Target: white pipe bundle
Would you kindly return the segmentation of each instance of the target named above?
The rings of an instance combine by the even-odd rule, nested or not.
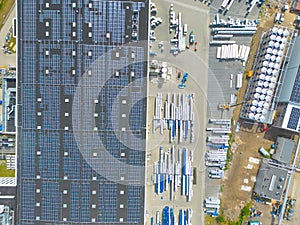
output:
[[[222,8],[224,8],[225,9],[229,2],[229,0],[223,0],[221,7]]]
[[[234,0],[231,0],[227,6],[227,8],[225,9],[229,11],[231,7],[234,2]]]
[[[246,61],[248,57],[250,51],[250,47],[243,45],[238,46],[240,45],[232,44],[234,45],[222,45],[221,47],[217,47],[217,59],[239,59],[243,61]]]

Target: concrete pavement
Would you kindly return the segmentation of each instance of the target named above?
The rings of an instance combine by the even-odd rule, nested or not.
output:
[[[7,18],[0,32],[0,42],[1,48],[5,42],[5,38],[7,34],[8,33],[9,33],[11,28],[13,24],[13,18],[17,17],[16,16],[16,4],[14,4],[12,9],[11,9],[10,13]],[[15,65],[16,63],[16,54],[4,54],[2,50],[0,52],[0,66],[7,66],[10,64]]]

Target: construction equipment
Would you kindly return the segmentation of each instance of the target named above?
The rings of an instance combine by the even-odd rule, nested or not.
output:
[[[182,89],[186,87],[185,81],[186,82],[188,77],[188,73],[185,73],[181,81],[181,84],[178,85],[178,88]]]
[[[194,49],[194,51],[197,51],[198,49],[197,42],[195,42]]]
[[[194,36],[193,31],[191,31],[189,35],[189,44],[192,45],[195,41],[195,34]]]
[[[262,123],[260,128],[261,132],[264,132],[268,130],[268,128],[267,124],[263,123],[263,125]]]
[[[218,109],[224,110],[228,110],[233,107],[244,104],[244,103],[248,103],[252,101],[250,99],[249,101],[245,101],[240,103],[235,104],[231,104],[227,103],[228,104],[224,103],[226,104],[219,104]]]
[[[253,70],[249,70],[247,74],[247,78],[251,78],[253,75]]]

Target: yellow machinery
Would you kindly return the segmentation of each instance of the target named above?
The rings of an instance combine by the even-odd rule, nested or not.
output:
[[[228,104],[230,103],[224,104],[219,104],[218,109],[224,110],[228,110],[232,107],[233,107],[244,104],[244,103],[251,102],[251,100],[247,101],[235,104]]]
[[[249,70],[247,74],[247,78],[251,78],[253,75],[253,70]]]

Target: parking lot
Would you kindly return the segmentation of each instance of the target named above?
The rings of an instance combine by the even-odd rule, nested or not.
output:
[[[149,107],[148,112],[149,124],[147,156],[148,154],[147,169],[146,207],[147,213],[146,224],[150,224],[150,218],[154,216],[154,221],[158,210],[161,216],[163,207],[168,206],[173,207],[178,222],[178,213],[179,209],[183,209],[192,208],[193,212],[192,221],[193,224],[204,224],[204,218],[202,204],[204,196],[204,164],[205,138],[203,134],[205,129],[207,107],[206,106],[207,79],[208,69],[208,36],[209,8],[205,5],[199,2],[192,1],[188,2],[178,1],[153,1],[156,5],[158,11],[156,17],[162,18],[162,23],[153,30],[157,41],[151,42],[150,52],[157,56],[150,57],[150,63],[154,58],[159,63],[166,62],[168,67],[172,67],[172,74],[170,79],[166,81],[158,77],[151,77],[149,84]],[[158,161],[159,155],[159,147],[161,146],[165,149],[170,148],[173,144],[177,147],[181,148],[185,147],[194,151],[194,160],[192,166],[197,168],[197,184],[193,184],[193,196],[191,202],[187,202],[186,198],[180,194],[180,190],[175,193],[174,200],[170,201],[169,191],[156,195],[153,183],[151,179],[153,172],[153,163]],[[169,140],[169,134],[165,131],[162,136],[158,130],[153,134],[152,131],[152,122],[154,113],[155,97],[158,92],[163,93],[164,99],[167,93],[179,93],[194,94],[195,98],[194,108],[195,118],[195,143],[186,142],[178,144],[176,141],[170,145]],[[192,31],[195,36],[195,42],[197,42],[197,52],[192,44],[189,49],[174,55],[170,51],[173,47],[169,41],[174,38],[174,30],[171,35],[169,32],[169,13],[170,3],[172,3],[177,16],[180,11],[182,15],[182,23],[188,25],[187,35]],[[183,75],[186,71],[189,75],[186,82],[186,88],[182,89],[177,88]],[[176,80],[179,70],[182,75],[180,79]],[[163,50],[158,45],[163,42]]]

